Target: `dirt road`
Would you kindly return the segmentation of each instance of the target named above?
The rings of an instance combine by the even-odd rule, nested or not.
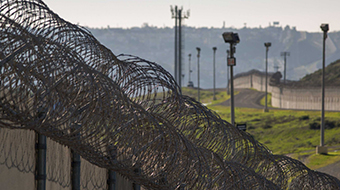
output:
[[[244,107],[251,108],[262,109],[265,107],[261,105],[260,104],[260,100],[265,96],[265,92],[262,92],[249,89],[236,89],[234,90],[240,92],[234,96],[234,106],[237,107]],[[219,104],[220,105],[226,106],[230,106],[231,105],[231,101],[229,98],[228,100]]]

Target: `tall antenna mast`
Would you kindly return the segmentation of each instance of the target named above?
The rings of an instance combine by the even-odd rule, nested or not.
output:
[[[189,10],[187,12],[183,12],[183,8],[182,6],[179,10],[176,4],[175,8],[174,9],[171,5],[172,18],[176,19],[175,20],[175,57],[174,66],[175,72],[174,70],[175,79],[179,86],[181,87],[182,67],[182,19],[186,19],[189,18],[190,13]]]

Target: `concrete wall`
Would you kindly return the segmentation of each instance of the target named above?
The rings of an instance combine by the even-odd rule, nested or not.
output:
[[[71,165],[71,161],[70,150],[69,148],[59,144],[48,138],[46,143],[47,147],[46,152],[46,179],[47,177],[46,184],[46,189],[53,190],[71,190],[71,171],[70,173]]]
[[[274,107],[292,109],[300,109],[317,110],[321,110],[321,87],[319,88],[306,87],[302,88],[294,88],[287,86],[273,86],[269,85],[270,78],[273,74],[268,74],[268,87],[267,91],[272,94],[272,106]],[[258,71],[251,71],[249,72],[240,74],[235,76],[234,81],[234,88],[253,88],[260,91],[265,91],[265,74]],[[325,110],[334,111],[340,111],[340,87],[325,87]]]
[[[259,91],[265,91],[265,84],[266,74],[256,70],[252,70],[246,73],[242,73],[234,76],[234,88],[253,88]],[[269,85],[270,77],[271,77],[273,73],[269,73],[267,78],[268,84],[268,89],[270,88]]]
[[[35,174],[34,176],[35,168],[35,133],[32,131],[13,130],[2,128],[0,128],[0,189],[17,190],[35,190]]]
[[[0,128],[0,189],[21,190],[35,190],[36,188],[35,172],[36,162],[36,152],[35,148],[36,140],[36,133],[33,131],[25,130]],[[46,190],[71,190],[71,152],[69,148],[59,144],[50,139],[47,138],[46,155]],[[108,189],[107,185],[108,173],[107,169],[96,166],[81,158],[81,190],[104,190]],[[133,186],[131,181],[124,178],[116,172],[116,189],[123,190],[132,190]]]
[[[277,87],[273,87],[271,91],[272,95],[272,104],[274,107],[294,109],[320,110],[321,110],[321,88],[299,88]],[[340,87],[329,87],[325,89],[325,110],[334,111],[340,111]]]

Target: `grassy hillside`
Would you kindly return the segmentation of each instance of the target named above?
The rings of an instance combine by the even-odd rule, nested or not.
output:
[[[285,154],[303,151],[313,149],[320,143],[320,111],[304,111],[282,110],[272,110],[264,113],[262,109],[240,108],[235,108],[235,119],[236,123],[247,123],[247,132],[254,136],[254,138],[264,144],[276,154]],[[230,107],[221,106],[216,104],[224,101],[229,98],[224,90],[216,93],[217,101],[212,101],[213,92],[210,90],[201,90],[201,102],[206,104],[211,109],[217,112],[221,118],[229,122],[230,122]],[[325,117],[326,119],[325,142],[328,146],[340,145],[340,119],[340,112],[326,112]],[[183,88],[183,94],[185,94],[197,98],[197,89]]]
[[[325,69],[325,85],[328,86],[340,86],[340,60],[338,60],[328,65]],[[295,85],[302,86],[321,86],[322,76],[322,69],[320,69],[315,72],[307,75],[304,77],[299,81],[295,83]]]
[[[303,111],[281,110],[271,110],[268,112],[263,113],[263,109],[236,108],[235,113],[235,117],[236,123],[247,123],[247,132],[254,136],[254,138],[264,144],[276,154],[284,154],[305,151],[305,150],[314,149],[319,144],[320,134],[319,127],[320,129],[320,112],[316,111]],[[340,138],[338,138],[340,133],[340,112],[326,112],[325,116],[326,118],[325,143],[329,146],[340,145]],[[208,107],[217,112],[224,120],[230,121],[230,107],[216,106],[213,105]]]
[[[340,146],[340,112],[326,112],[325,115],[326,120],[325,139],[326,146],[329,147],[329,155],[315,155],[315,149],[320,143],[320,111],[304,111],[282,110],[270,110],[269,112],[265,112],[261,109],[241,108],[235,108],[235,119],[236,123],[247,123],[247,132],[253,136],[257,140],[266,146],[275,154],[280,154],[289,155],[294,158],[298,159],[305,163],[309,168],[316,169],[322,167],[340,160],[340,152],[332,152],[335,150],[339,150]],[[208,107],[218,113],[222,119],[230,122],[230,107],[228,107],[217,105],[217,103],[224,101],[229,98],[224,91],[218,91],[217,101],[212,101],[212,92],[209,90],[201,90],[201,102],[209,103]],[[188,95],[197,96],[197,89],[184,89],[183,93]]]
[[[302,111],[280,110],[271,110],[268,112],[264,113],[262,109],[236,108],[235,113],[235,117],[236,123],[247,123],[247,132],[253,136],[257,140],[266,146],[275,154],[290,155],[290,156],[303,162],[309,167],[313,169],[317,169],[340,160],[340,152],[332,152],[340,149],[340,119],[340,112],[326,112],[325,116],[326,118],[325,141],[326,146],[329,147],[329,155],[315,155],[315,149],[320,143],[320,111]],[[230,107],[217,106],[211,105],[209,108],[215,111],[225,120],[230,121]]]

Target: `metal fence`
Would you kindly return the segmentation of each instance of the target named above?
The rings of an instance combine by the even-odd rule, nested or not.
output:
[[[140,185],[147,189],[298,189],[305,186],[317,189],[340,189],[340,181],[334,177],[311,170],[300,162],[285,156],[271,154],[268,149],[249,135],[223,120],[215,113],[193,99],[182,95],[180,89],[170,74],[157,64],[134,56],[126,55],[117,56],[101,44],[85,29],[67,22],[51,11],[41,0],[7,0],[0,3],[0,128],[31,130],[71,149],[74,155],[70,158],[63,157],[58,161],[51,164],[51,158],[46,158],[46,178],[65,186],[89,188],[106,186],[102,178],[98,179],[90,174],[103,173],[103,169],[83,169],[87,173],[81,176],[82,169],[73,172],[68,176],[59,175],[66,170],[62,164],[71,160],[71,169],[79,165],[78,155],[97,167],[116,172],[133,182],[133,188],[138,189]],[[35,172],[31,166],[35,160],[18,158],[15,164],[25,172]],[[49,155],[53,149],[44,151],[45,146],[41,144],[41,155]],[[55,148],[60,157],[64,154],[62,148]],[[39,175],[38,180],[44,180],[44,172]]]
[[[0,128],[0,143],[1,147],[0,152],[0,185],[2,189],[26,189],[31,190],[37,189],[60,190],[72,190],[76,189],[87,190],[133,190],[133,182],[121,176],[115,172],[97,166],[90,163],[86,160],[82,158],[78,164],[80,168],[79,172],[73,176],[75,166],[72,162],[72,152],[69,148],[58,143],[48,138],[46,140],[46,144],[38,144],[39,135],[33,131],[29,130],[24,130]],[[45,159],[39,158],[39,149],[46,150]],[[39,170],[38,166],[46,166]],[[78,185],[72,185],[77,183],[73,181],[79,181]],[[39,182],[45,185],[39,187]],[[43,171],[44,175],[38,172]]]

